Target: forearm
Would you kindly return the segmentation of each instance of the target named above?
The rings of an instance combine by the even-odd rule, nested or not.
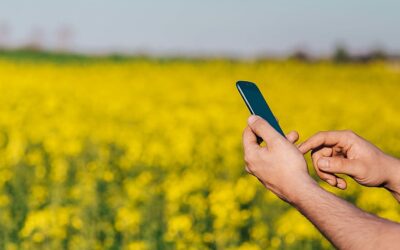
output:
[[[390,191],[397,201],[400,202],[400,160],[396,158],[390,156],[386,156],[385,161],[386,168],[388,169],[387,173],[388,177],[387,176],[387,181],[384,186],[388,191]]]
[[[340,249],[383,249],[400,248],[400,225],[396,223],[377,217],[363,211],[344,200],[326,191],[313,182],[292,200],[291,198],[291,204],[295,207],[315,225],[334,246]]]

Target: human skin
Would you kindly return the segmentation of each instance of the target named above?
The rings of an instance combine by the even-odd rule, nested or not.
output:
[[[334,174],[344,174],[350,176],[357,182],[362,185],[370,187],[384,187],[391,192],[396,199],[400,202],[400,161],[397,159],[386,154],[369,142],[351,131],[333,131],[319,132],[311,137],[297,147],[304,154],[312,150],[312,158],[314,167],[319,177],[331,185],[343,189],[347,186],[345,180]]]
[[[243,133],[244,158],[246,165],[246,171],[258,178],[261,183],[283,200],[289,203],[298,210],[315,225],[326,238],[336,247],[342,249],[398,249],[400,245],[400,224],[395,223],[365,212],[344,200],[322,189],[310,176],[307,169],[307,165],[302,152],[293,144],[298,138],[298,133],[291,133],[285,138],[277,132],[264,120],[256,115],[248,118],[248,125]],[[256,134],[266,142],[266,146],[261,146],[257,143]]]

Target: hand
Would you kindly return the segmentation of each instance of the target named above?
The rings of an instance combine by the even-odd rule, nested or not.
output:
[[[282,199],[291,203],[298,193],[302,191],[302,187],[306,187],[306,185],[314,182],[312,178],[308,175],[307,165],[302,153],[297,148],[293,143],[297,141],[299,137],[296,131],[288,134],[287,139],[282,136],[262,118],[257,116],[250,116],[248,120],[248,127],[246,127],[243,134],[244,156],[247,172],[257,177],[262,184]],[[257,143],[256,135],[262,138],[267,145],[263,147]]]
[[[345,180],[334,174],[345,174],[351,177],[360,184],[373,187],[384,186],[393,191],[397,189],[396,187],[400,185],[400,180],[396,178],[400,173],[399,163],[396,159],[385,154],[375,146],[351,131],[331,131],[327,132],[319,132],[297,147],[304,154],[312,149],[312,158],[314,167],[319,177],[333,186],[343,189],[347,186]]]

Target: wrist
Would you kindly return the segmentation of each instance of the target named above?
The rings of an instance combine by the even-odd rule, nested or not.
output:
[[[286,196],[287,197],[286,201],[291,205],[296,207],[298,205],[303,201],[308,199],[309,195],[313,193],[316,189],[321,189],[320,187],[315,180],[308,176],[308,178],[304,178],[301,182],[296,184],[290,191]]]
[[[384,187],[388,190],[399,200],[400,196],[400,160],[394,157],[387,155],[385,157],[386,172],[385,170],[386,174],[387,177],[385,182]]]

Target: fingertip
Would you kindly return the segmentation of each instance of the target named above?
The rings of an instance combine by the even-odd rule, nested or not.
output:
[[[341,178],[337,178],[337,187],[340,189],[345,190],[347,188],[347,184],[345,180]]]
[[[299,137],[299,135],[297,131],[292,131],[286,135],[286,137],[288,140],[289,141],[292,143],[294,143],[298,141]]]
[[[247,121],[249,125],[253,124],[254,122],[258,120],[259,117],[256,115],[253,115],[249,116],[249,117]]]
[[[336,179],[327,179],[326,182],[330,185],[334,187],[338,184],[337,183]]]

